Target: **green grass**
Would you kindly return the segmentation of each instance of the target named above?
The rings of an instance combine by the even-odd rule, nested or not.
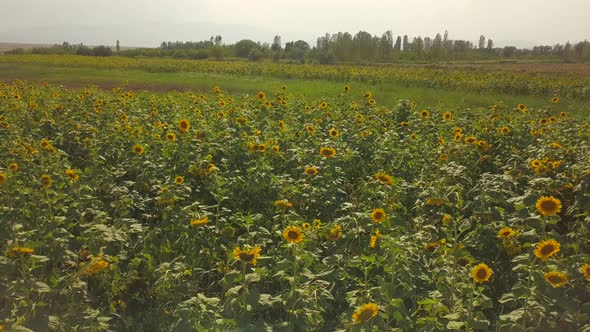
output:
[[[484,94],[461,91],[414,87],[391,83],[374,84],[363,82],[338,82],[327,80],[314,80],[286,79],[271,77],[241,76],[226,74],[212,74],[193,72],[161,73],[152,73],[134,70],[107,70],[91,68],[20,64],[0,64],[0,81],[8,82],[15,79],[21,79],[33,82],[45,81],[55,84],[62,84],[68,87],[82,87],[88,84],[95,85],[105,88],[127,85],[129,89],[144,89],[163,92],[173,90],[209,91],[213,86],[218,85],[233,94],[240,93],[254,94],[261,90],[267,92],[275,91],[282,85],[286,85],[289,92],[298,97],[302,96],[308,99],[313,100],[335,95],[341,92],[344,85],[348,84],[354,93],[371,90],[379,105],[392,106],[402,99],[409,99],[417,102],[419,106],[459,111],[467,109],[483,108],[500,101],[512,106],[524,102],[528,107],[537,108],[547,107],[550,96],[531,96],[500,94]],[[586,101],[563,99],[558,109],[586,115],[590,109],[590,102]]]

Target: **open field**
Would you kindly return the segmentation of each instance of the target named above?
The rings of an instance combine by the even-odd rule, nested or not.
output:
[[[532,67],[520,72],[483,64],[476,68],[321,66],[178,60],[35,56],[0,57],[0,267],[0,330],[183,331],[243,330],[248,331],[434,331],[450,330],[547,331],[590,331],[590,122],[589,76],[579,67],[580,76],[546,63],[542,73]]]

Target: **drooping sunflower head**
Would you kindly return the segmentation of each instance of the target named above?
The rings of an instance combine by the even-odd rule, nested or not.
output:
[[[79,180],[79,176],[75,171],[71,169],[67,169],[65,172],[65,173],[72,181],[76,181]]]
[[[491,277],[493,272],[492,270],[487,264],[483,263],[478,263],[472,270],[472,276],[475,281],[475,282],[480,283],[486,282],[490,280]]]
[[[190,128],[190,123],[187,119],[183,119],[179,121],[178,126],[180,131],[184,133],[188,132]]]
[[[293,204],[287,200],[285,199],[281,199],[283,200],[277,200],[274,202],[274,206],[280,209],[285,209],[293,207]]]
[[[44,174],[46,175],[42,175],[41,180],[43,187],[47,189],[52,186],[52,177],[51,179],[50,175]]]
[[[568,281],[567,277],[564,273],[557,271],[553,271],[544,274],[544,278],[552,287],[557,288],[564,286],[567,282]]]
[[[443,153],[439,155],[439,159],[440,161],[444,161],[448,160],[449,157],[448,154]]]
[[[378,315],[379,309],[376,303],[369,302],[371,303],[368,303],[364,304],[355,311],[352,316],[352,321],[353,319],[354,324],[365,323],[367,322]]]
[[[283,237],[287,242],[292,243],[299,243],[303,241],[304,237],[304,235],[299,227],[295,226],[288,226],[283,232]]]
[[[536,247],[534,251],[535,256],[544,261],[548,259],[560,251],[560,243],[552,239],[548,240],[546,240],[539,243]]]
[[[374,235],[372,235],[370,239],[370,243],[369,245],[371,249],[375,249],[377,246],[379,240],[382,236],[380,231],[378,230],[376,230]]]
[[[541,196],[537,201],[535,206],[538,212],[545,216],[550,216],[558,214],[561,211],[562,205],[560,200],[552,196]]]
[[[174,184],[180,185],[184,183],[184,178],[181,176],[176,176],[174,182],[176,183]]]
[[[381,208],[377,208],[373,210],[370,215],[373,222],[377,223],[381,223],[386,219],[386,215],[385,211]]]
[[[339,133],[337,129],[333,128],[328,131],[328,135],[333,138],[337,138],[339,135]]]
[[[403,127],[408,127],[409,125],[409,123],[404,121],[405,122],[400,122],[400,126]]]
[[[457,264],[464,267],[470,264],[471,263],[471,259],[469,257],[463,256],[465,257],[461,257],[457,260]]]
[[[6,181],[7,177],[8,176],[4,173],[1,173],[0,171],[0,184],[4,183]]]
[[[580,269],[580,270],[583,275],[585,279],[590,281],[590,264],[583,264]]]
[[[320,155],[326,158],[331,158],[335,156],[336,154],[336,150],[332,148],[329,148],[324,147],[320,148]]]
[[[201,227],[207,225],[209,221],[208,217],[207,216],[203,218],[195,218],[191,219],[191,225],[198,227]]]
[[[382,184],[388,185],[392,185],[394,181],[392,177],[386,173],[384,172],[377,172],[374,177],[378,181]]]
[[[342,227],[339,225],[334,225],[330,230],[326,237],[328,240],[333,241],[340,239],[342,236]]]
[[[516,233],[512,228],[508,227],[504,227],[498,231],[497,237],[500,238],[508,238],[512,237],[517,234]]]
[[[314,176],[318,174],[318,169],[314,166],[308,166],[310,167],[306,167],[305,172],[307,175]]]
[[[260,255],[261,248],[257,246],[256,246],[252,248],[248,247],[240,248],[241,247],[236,247],[233,249],[233,253],[234,259],[241,261],[245,263],[249,263],[255,266],[257,262],[257,260]]]
[[[553,97],[551,101],[553,104],[556,104],[560,102],[560,98],[558,97]]]

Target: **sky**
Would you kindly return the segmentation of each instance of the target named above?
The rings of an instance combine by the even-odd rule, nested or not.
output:
[[[118,38],[124,46],[158,46],[163,40],[204,40],[215,34],[221,34],[225,43],[232,43],[245,38],[270,43],[274,35],[280,35],[283,41],[302,39],[314,44],[317,37],[326,33],[347,32],[354,34],[361,30],[380,35],[388,29],[395,35],[431,37],[448,30],[450,39],[465,39],[476,43],[481,34],[493,39],[498,47],[505,42],[522,43],[522,46],[574,42],[590,38],[590,0],[564,0],[558,1],[536,0],[367,0],[360,1],[340,0],[86,0],[0,0],[0,42],[59,43],[66,41],[91,45],[104,44],[112,45]]]

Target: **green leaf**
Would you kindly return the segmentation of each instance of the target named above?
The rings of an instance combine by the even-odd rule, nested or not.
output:
[[[458,330],[462,329],[465,325],[465,323],[463,322],[453,321],[449,321],[447,325],[447,329],[452,330]]]

